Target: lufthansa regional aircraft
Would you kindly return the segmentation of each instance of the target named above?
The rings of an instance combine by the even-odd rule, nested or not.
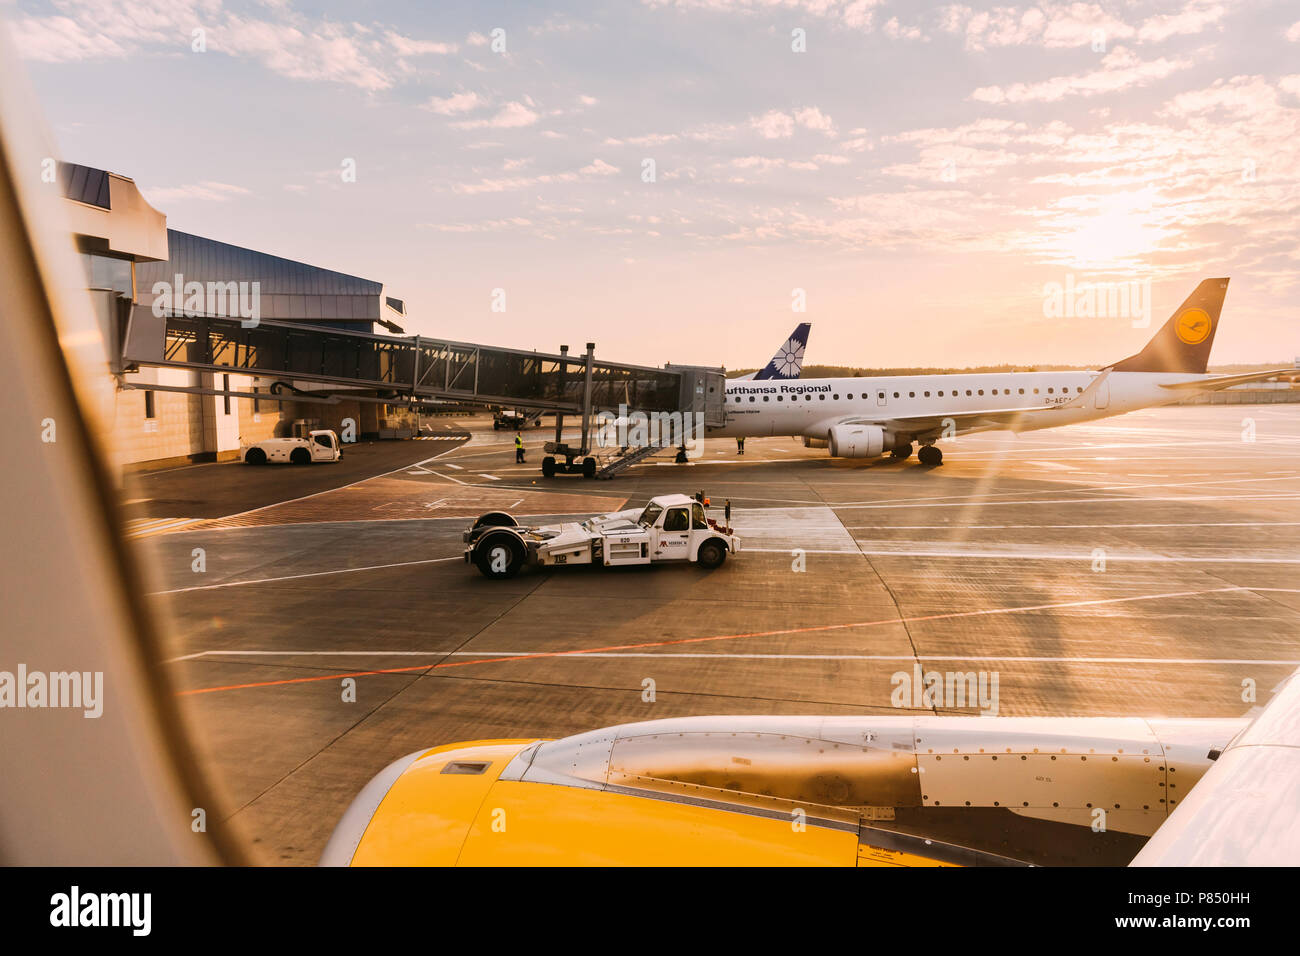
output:
[[[920,442],[919,460],[926,465],[941,465],[942,455],[936,441],[985,430],[1027,431],[1078,423],[1178,401],[1191,390],[1214,390],[1268,378],[1294,369],[1276,369],[1238,375],[1208,376],[1206,370],[1229,278],[1203,280],[1139,353],[1099,370],[807,379],[794,383],[730,380],[726,387],[727,423],[707,432],[715,437],[801,436],[808,447],[828,447],[833,457],[874,458],[888,452],[895,460],[911,457],[914,442]]]

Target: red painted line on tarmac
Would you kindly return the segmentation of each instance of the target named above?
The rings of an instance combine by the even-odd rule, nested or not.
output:
[[[1103,605],[1251,590],[1245,587],[1226,587],[1212,589],[1152,594],[1120,598],[1047,604],[1008,608],[996,608],[859,622],[666,640],[513,656],[478,659],[466,661],[433,663],[403,667],[219,686],[177,692],[177,697],[234,690],[286,685],[348,678],[462,667],[474,665],[544,659],[625,650],[633,650],[707,642],[810,633],[894,624],[902,624],[977,616]]]

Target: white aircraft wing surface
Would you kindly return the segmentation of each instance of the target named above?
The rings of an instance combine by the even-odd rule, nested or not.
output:
[[[1133,866],[1300,866],[1300,671],[1296,672],[1249,726],[1234,738],[1133,860]]]

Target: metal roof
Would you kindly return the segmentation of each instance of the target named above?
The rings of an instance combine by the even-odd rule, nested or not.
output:
[[[341,320],[380,321],[381,283],[218,241],[168,229],[169,258],[165,261],[136,264],[137,283],[142,291],[159,281],[171,282],[176,274],[182,275],[185,282],[259,282],[263,318],[329,322]]]

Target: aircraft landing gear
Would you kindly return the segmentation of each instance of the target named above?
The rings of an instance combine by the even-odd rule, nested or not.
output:
[[[921,464],[927,466],[935,467],[942,464],[942,453],[940,449],[933,445],[923,445],[918,452],[918,459]]]
[[[890,453],[891,457],[895,460],[905,460],[911,457],[914,448],[910,442],[905,445],[897,446],[892,449]]]

